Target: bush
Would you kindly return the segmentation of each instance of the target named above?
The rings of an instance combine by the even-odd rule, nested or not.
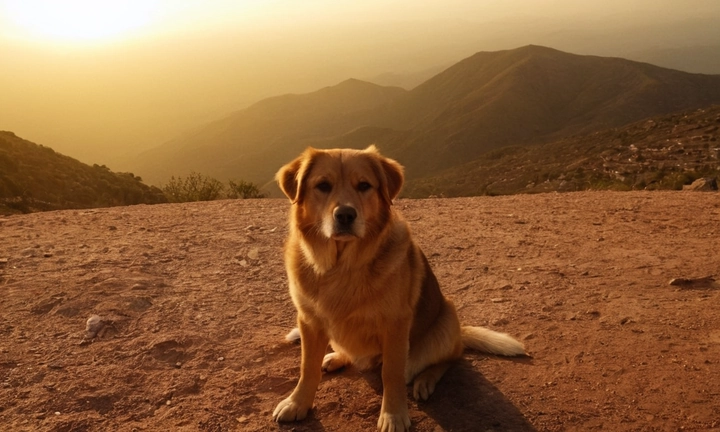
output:
[[[224,185],[216,179],[193,172],[184,178],[180,177],[176,178],[173,176],[166,185],[161,188],[170,202],[184,202],[207,201],[219,199],[223,197],[224,189]]]
[[[236,183],[232,179],[228,183],[227,197],[233,199],[247,199],[264,198],[266,194],[262,194],[258,186],[250,182],[246,182],[242,180]]]
[[[261,193],[258,186],[250,182],[246,182],[242,180],[236,182],[231,180],[226,186],[217,179],[197,173],[193,172],[186,177],[172,177],[167,184],[162,187],[162,190],[169,202],[174,202],[178,203],[185,202],[208,201],[227,198],[234,199],[264,198],[265,194]]]

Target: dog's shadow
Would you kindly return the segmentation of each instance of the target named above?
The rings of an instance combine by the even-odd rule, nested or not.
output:
[[[427,401],[410,402],[411,412],[414,404],[418,410],[434,421],[443,431],[485,431],[489,430],[518,431],[536,431],[520,410],[499,390],[482,375],[467,359],[463,358],[455,362],[437,384],[435,391]],[[378,395],[382,396],[382,382],[378,368],[375,372],[362,372],[361,376]],[[497,357],[498,361],[510,361],[530,364],[533,360],[529,357],[509,358]],[[412,384],[408,388],[408,401],[412,400]],[[466,357],[473,359],[473,355],[466,353]],[[478,355],[478,359],[485,355]]]
[[[536,430],[528,421],[520,410],[499,390],[491,383],[466,359],[461,359],[450,368],[437,385],[435,392],[426,402],[417,402],[418,409],[424,412],[438,424],[444,431],[477,430],[481,431],[491,430],[532,431]],[[511,360],[526,363],[532,362],[530,357]]]

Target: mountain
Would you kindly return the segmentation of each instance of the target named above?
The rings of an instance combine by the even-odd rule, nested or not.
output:
[[[261,184],[271,179],[277,168],[298,154],[306,141],[339,136],[365,124],[368,113],[405,93],[402,88],[381,86],[354,79],[349,79],[335,86],[327,87],[312,93],[299,95],[291,94],[266,99],[247,108],[140,155],[131,166],[135,172],[140,172],[152,183],[162,183],[172,176],[182,175],[195,171],[223,179],[242,179]]]
[[[0,214],[23,213],[40,210],[100,207],[146,203],[150,204],[166,202],[165,196],[159,189],[143,184],[140,178],[130,173],[114,173],[104,166],[89,166],[69,157],[56,153],[53,149],[21,139],[11,132],[0,131]]]
[[[507,147],[489,152],[474,161],[459,165],[432,176],[409,181],[402,192],[404,197],[497,195],[557,191],[606,190],[680,189],[698,178],[720,178],[720,104],[703,109],[693,110],[647,119],[619,128],[613,128],[591,134],[568,137],[547,144]]]
[[[537,46],[527,46],[519,49],[497,52],[482,52],[462,61],[421,85],[388,107],[387,117],[396,120],[395,126],[412,130],[411,134],[390,145],[391,153],[406,164],[410,177],[418,177],[471,160],[491,150],[510,145],[547,142],[560,137],[615,127],[656,115],[720,103],[720,76],[690,74],[617,58],[575,55]]]
[[[193,170],[222,179],[239,178],[262,184],[271,181],[274,172],[308,145],[320,147],[363,147],[375,142],[383,152],[405,164],[409,179],[422,178],[476,159],[489,152],[507,146],[546,143],[563,137],[621,126],[644,118],[720,103],[720,75],[691,74],[618,58],[577,55],[537,46],[528,46],[512,50],[478,53],[452,66],[409,91],[352,80],[310,94],[281,96],[263,101],[142,155],[131,168],[154,183]]]

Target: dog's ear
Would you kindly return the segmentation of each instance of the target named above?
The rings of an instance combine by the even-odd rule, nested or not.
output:
[[[404,183],[404,168],[399,163],[392,159],[387,158],[381,155],[375,145],[371,145],[364,150],[364,151],[372,154],[379,162],[383,175],[385,186],[383,190],[383,197],[390,203],[397,197]]]
[[[387,184],[387,191],[389,200],[391,201],[397,197],[401,190],[404,182],[404,170],[402,166],[394,160],[383,157],[381,159],[381,164],[385,173]]]
[[[275,178],[280,188],[283,192],[293,203],[297,203],[301,202],[303,187],[303,180],[310,167],[313,156],[316,150],[309,147],[297,158],[284,166],[277,172]]]

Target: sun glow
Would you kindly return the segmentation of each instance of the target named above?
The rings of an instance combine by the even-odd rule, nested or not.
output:
[[[75,43],[82,42],[94,42],[114,40],[129,36],[154,21],[157,8],[156,2],[147,0],[118,0],[112,1],[94,0],[10,0],[2,3],[6,20],[15,27],[18,34],[26,38]]]

